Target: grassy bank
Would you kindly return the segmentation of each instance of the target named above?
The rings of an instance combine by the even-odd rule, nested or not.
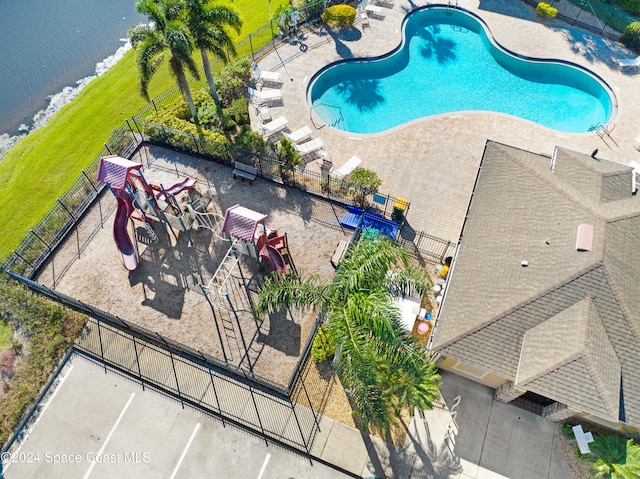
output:
[[[4,225],[0,237],[0,258],[4,258],[19,245],[28,232],[54,204],[56,200],[72,183],[100,150],[115,128],[121,127],[124,121],[146,104],[138,92],[138,74],[134,62],[134,51],[129,51],[119,62],[106,73],[93,81],[71,102],[60,110],[45,127],[29,135],[11,150],[0,163],[0,224]],[[227,2],[241,13],[244,23],[241,34],[235,38],[239,41],[269,21],[268,0],[234,0]],[[165,64],[151,82],[149,91],[152,99],[175,85],[174,81],[169,74]],[[267,35],[253,40],[253,47],[257,49],[271,39]],[[274,0],[270,3],[272,10],[287,0]],[[201,57],[197,53],[194,57],[199,62]],[[249,53],[245,48],[241,53]]]

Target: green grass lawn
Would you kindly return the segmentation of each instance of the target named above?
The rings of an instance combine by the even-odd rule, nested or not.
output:
[[[60,110],[45,127],[29,135],[11,150],[0,163],[0,224],[4,225],[0,239],[0,258],[4,258],[19,245],[28,232],[49,211],[56,201],[100,151],[114,129],[122,126],[125,120],[142,108],[146,103],[139,94],[137,69],[134,62],[134,51],[129,51],[120,61],[105,74],[89,83],[77,98]],[[235,37],[240,41],[269,21],[268,0],[234,0],[228,2],[241,13],[244,23],[241,34]],[[150,84],[149,91],[152,99],[176,84],[169,74],[165,62],[162,69],[158,71]],[[271,39],[262,35],[252,40],[256,50]],[[272,10],[288,0],[273,0],[270,5]],[[250,54],[247,44],[239,53]],[[196,52],[194,57],[200,65],[200,55]]]
[[[13,338],[13,329],[9,323],[5,320],[0,320],[0,351],[5,350],[7,345],[11,343]]]

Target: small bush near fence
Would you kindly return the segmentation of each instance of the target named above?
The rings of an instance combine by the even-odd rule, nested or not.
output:
[[[322,19],[324,23],[330,26],[335,26],[341,28],[351,27],[355,23],[356,11],[354,8],[348,5],[334,5],[325,10],[322,15]]]
[[[615,3],[619,4],[629,12],[636,15],[640,14],[640,0],[617,0]]]
[[[556,17],[558,13],[558,9],[545,2],[539,2],[536,8],[536,12],[541,15],[545,15],[549,17],[554,18]]]
[[[627,26],[620,39],[626,46],[634,48],[640,51],[640,22],[633,22]]]
[[[332,359],[335,353],[336,346],[328,326],[322,324],[319,328],[316,336],[314,340],[311,352],[313,358],[316,363],[323,362]]]

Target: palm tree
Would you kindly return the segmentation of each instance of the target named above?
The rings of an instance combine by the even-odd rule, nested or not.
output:
[[[135,60],[140,72],[140,90],[143,97],[149,101],[148,84],[169,51],[170,55],[169,64],[171,73],[176,79],[179,88],[187,100],[193,118],[197,123],[197,112],[190,91],[185,72],[185,67],[194,77],[199,78],[198,70],[195,62],[192,58],[193,44],[187,29],[181,18],[184,6],[182,0],[136,0],[136,10],[148,17],[151,22],[149,25],[140,25],[129,29],[129,38],[136,49],[136,56]]]
[[[405,250],[387,238],[365,230],[360,240],[352,246],[341,263],[333,283],[322,283],[316,275],[303,279],[290,272],[280,282],[275,278],[267,279],[259,295],[257,312],[274,311],[282,307],[295,307],[300,309],[321,308],[325,313],[329,330],[335,342],[337,351],[334,365],[340,374],[344,385],[353,400],[355,413],[361,421],[363,427],[386,431],[395,423],[400,409],[407,406],[412,413],[415,407],[421,410],[430,409],[439,395],[439,376],[428,352],[416,343],[415,339],[401,329],[399,308],[393,302],[393,295],[409,293],[413,289],[422,294],[429,285],[424,271],[410,267]]]
[[[631,479],[640,477],[640,445],[635,445],[631,439],[625,442],[624,438],[612,435],[596,435],[593,449],[599,459],[593,465],[589,472],[595,477],[613,479]]]
[[[242,26],[242,21],[238,12],[231,7],[214,3],[209,0],[186,0],[186,6],[187,12],[186,23],[194,42],[196,48],[200,49],[204,70],[211,93],[216,103],[220,104],[211,70],[208,51],[212,52],[226,64],[229,59],[229,54],[236,56],[235,46],[225,27],[232,27],[238,34]]]

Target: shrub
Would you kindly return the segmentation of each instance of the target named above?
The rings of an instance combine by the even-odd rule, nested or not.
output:
[[[285,137],[281,137],[279,142],[269,145],[275,154],[276,160],[282,163],[283,175],[288,178],[288,173],[301,163],[301,156],[297,151],[292,141]]]
[[[333,338],[329,329],[326,325],[322,325],[319,329],[313,343],[311,352],[313,360],[318,363],[332,359],[335,353],[336,347]]]
[[[72,345],[86,321],[86,317],[72,311],[66,310],[56,304],[45,301],[25,288],[0,276],[0,318],[5,318],[17,329],[22,332],[28,344],[24,358],[18,362],[14,362],[15,354],[5,352],[0,359],[3,365],[3,373],[13,369],[13,375],[7,384],[8,389],[0,399],[0,442],[4,444],[29,405],[33,402],[67,348]]]
[[[216,84],[217,92],[223,107],[229,107],[235,98],[244,98],[244,93],[251,76],[251,60],[247,57],[241,57],[226,65],[218,74],[216,78]]]
[[[251,129],[248,125],[243,125],[235,139],[235,143],[238,148],[250,151],[256,153],[264,153],[266,149],[266,142],[260,133]]]
[[[350,194],[351,194],[355,203],[359,206],[364,206],[367,194],[376,194],[381,184],[381,180],[374,171],[359,167],[354,169],[349,178],[349,182],[352,186],[356,186],[355,188],[351,188]]]
[[[354,25],[356,16],[356,11],[352,6],[340,4],[342,5],[336,5],[326,8],[322,15],[322,19],[324,23],[330,26],[335,26],[341,28],[350,27]]]
[[[293,5],[289,4],[285,4],[277,7],[274,11],[272,15],[272,20],[275,20],[278,24],[278,28],[281,34],[288,32],[292,26],[292,17],[296,9]]]
[[[226,129],[232,127],[245,125],[249,123],[249,114],[246,101],[244,97],[240,97],[233,100],[230,106],[223,110],[223,124]]]
[[[626,27],[620,38],[621,42],[627,46],[640,50],[640,22],[633,22]]]
[[[620,5],[625,9],[631,13],[636,15],[640,13],[640,0],[618,0],[614,3],[616,3]]]
[[[536,10],[539,15],[545,15],[552,18],[555,18],[558,12],[557,8],[553,7],[549,4],[544,2],[541,2],[537,4]]]
[[[209,99],[202,103],[198,108],[198,119],[202,127],[213,130],[220,128],[221,126],[220,112],[218,111],[218,107],[213,99]]]

